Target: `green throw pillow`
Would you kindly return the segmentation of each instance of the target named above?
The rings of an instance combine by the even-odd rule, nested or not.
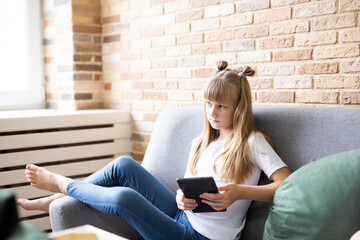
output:
[[[324,239],[329,240],[349,239],[356,231],[360,230],[360,149],[329,156],[303,166],[286,179],[276,192],[273,201],[271,209],[265,225],[263,240],[274,240],[283,239],[320,240]]]
[[[18,216],[16,204],[14,195],[9,191],[4,190],[0,190],[0,239],[13,240],[48,240],[46,234],[38,229],[29,222],[20,222]]]

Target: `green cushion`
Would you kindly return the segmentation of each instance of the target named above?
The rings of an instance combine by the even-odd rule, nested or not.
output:
[[[268,218],[265,225],[263,240],[289,239],[294,240],[299,239],[304,240],[323,239],[330,240],[349,239],[354,233],[360,229],[360,149],[329,156],[303,166],[286,179],[276,192],[273,201]]]
[[[35,226],[28,222],[21,222],[18,227],[7,240],[50,240],[45,233],[36,228]]]
[[[16,207],[15,198],[11,192],[6,190],[0,190],[0,236],[4,237],[5,239],[10,236],[13,231],[17,228],[19,220],[18,219],[17,209]]]
[[[46,234],[38,229],[29,222],[19,222],[16,204],[14,195],[9,191],[4,190],[0,190],[0,239],[15,240],[48,240]]]

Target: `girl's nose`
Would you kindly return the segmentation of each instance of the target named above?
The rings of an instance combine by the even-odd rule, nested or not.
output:
[[[210,115],[212,116],[216,116],[216,110],[215,106],[212,106],[210,110]]]

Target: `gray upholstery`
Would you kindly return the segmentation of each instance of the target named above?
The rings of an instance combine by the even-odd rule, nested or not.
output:
[[[313,160],[335,153],[360,148],[360,108],[352,107],[290,107],[268,106],[255,106],[254,113],[257,127],[273,139],[277,147],[278,154],[289,167],[293,171]],[[177,189],[175,178],[183,176],[188,158],[191,140],[202,132],[203,120],[203,112],[202,107],[182,107],[163,111],[159,116],[154,128],[142,165],[151,172],[174,191]],[[121,218],[101,213],[69,197],[55,200],[50,206],[51,223],[54,231],[60,230],[85,224],[90,224],[115,233],[131,239],[137,239],[141,237],[125,222]],[[243,240],[252,240],[261,239],[270,203],[253,202],[247,214],[247,222],[241,238]],[[265,184],[269,182],[263,174],[259,184]]]

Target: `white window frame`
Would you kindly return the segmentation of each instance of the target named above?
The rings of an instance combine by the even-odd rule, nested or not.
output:
[[[27,66],[25,70],[27,74],[27,88],[24,90],[4,92],[0,91],[0,110],[25,109],[34,109],[45,108],[45,98],[44,75],[43,49],[42,30],[41,0],[34,0],[28,1],[26,0],[26,16],[27,30],[26,34]],[[0,79],[4,81],[12,81],[12,79]]]

